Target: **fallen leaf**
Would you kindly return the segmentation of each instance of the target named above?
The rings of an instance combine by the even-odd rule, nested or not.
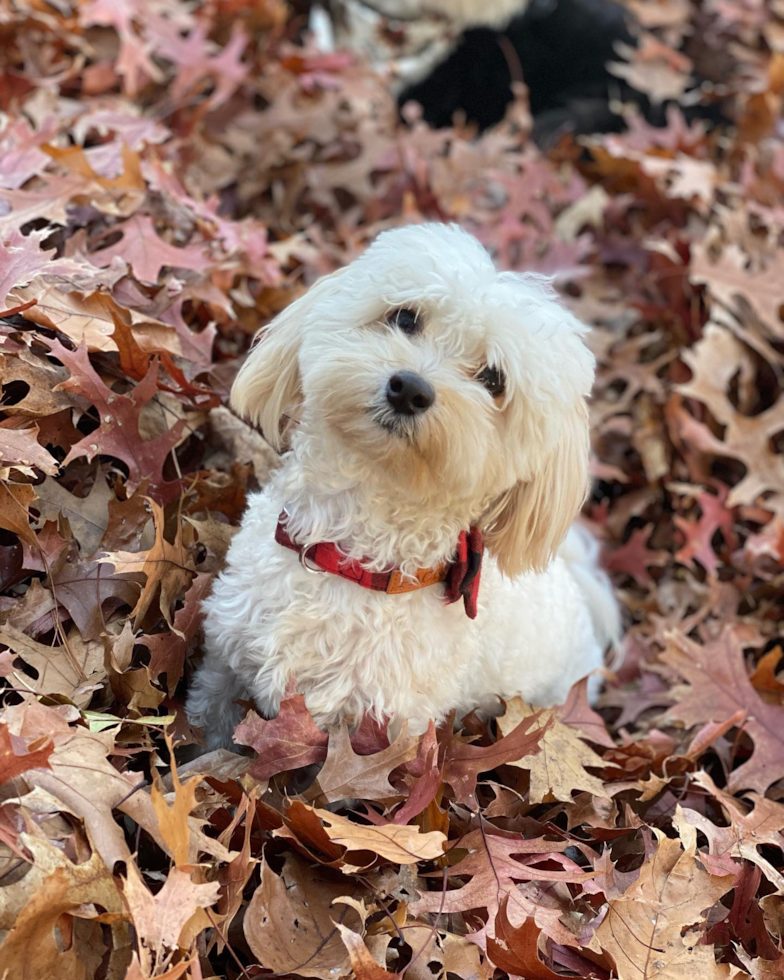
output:
[[[98,640],[84,640],[78,632],[72,631],[61,645],[49,646],[39,643],[12,626],[7,625],[0,628],[0,641],[37,672],[37,678],[25,677],[24,686],[37,693],[48,695],[57,694],[65,696],[81,707],[86,707],[92,698],[95,686],[100,685],[105,677],[103,646]]]
[[[781,777],[780,761],[784,744],[784,730],[781,725],[781,708],[764,703],[751,684],[745,666],[739,634],[732,624],[727,624],[717,639],[704,646],[674,632],[668,635],[668,646],[660,658],[687,681],[689,686],[680,700],[669,709],[669,714],[689,726],[716,721],[720,722],[741,711],[746,715],[742,727],[754,741],[754,751],[750,759],[730,773],[728,785],[731,790],[748,788],[764,794],[770,784]]]
[[[651,536],[652,526],[648,526],[634,530],[625,544],[613,550],[611,554],[607,555],[603,563],[605,569],[609,572],[621,572],[628,575],[641,586],[652,586],[654,582],[648,569],[652,567],[662,567],[667,561],[666,553],[661,549],[652,550],[647,547]]]
[[[732,552],[736,546],[736,536],[734,532],[732,511],[723,506],[727,495],[726,491],[717,495],[703,493],[698,496],[697,501],[702,512],[698,521],[688,521],[676,515],[674,519],[676,525],[684,535],[685,543],[677,552],[675,557],[679,561],[689,565],[695,558],[711,576],[716,577],[719,563],[718,558],[712,546],[713,539],[717,531],[721,531],[727,548]]]
[[[50,744],[29,752],[24,740],[11,734],[6,725],[0,723],[0,785],[6,783],[15,777],[32,768],[49,768],[48,760],[52,753],[54,747]]]
[[[56,594],[58,600],[68,611],[83,638],[87,640],[97,639],[105,629],[104,605],[109,602],[115,606],[135,606],[139,592],[139,586],[133,577],[114,575],[97,562],[63,553],[59,561],[50,568],[47,583]]]
[[[508,912],[518,920],[534,914],[535,907],[515,883],[543,881],[551,888],[553,882],[588,882],[596,876],[594,871],[584,872],[562,853],[567,846],[564,842],[547,840],[543,837],[529,841],[521,834],[479,829],[470,831],[461,838],[460,848],[468,854],[449,869],[449,876],[470,877],[469,881],[460,887],[443,891],[422,892],[409,907],[415,916],[424,913],[441,914],[487,910],[489,919],[482,939],[474,939],[482,944],[488,937],[492,937],[501,901],[508,897]],[[566,870],[558,871],[537,867],[541,863],[556,860]],[[537,912],[545,917],[539,927],[552,915],[546,908],[539,908]],[[561,916],[558,910],[555,915],[556,920]]]
[[[728,827],[718,826],[702,814],[687,808],[682,809],[683,820],[704,833],[708,841],[708,854],[720,858],[727,856],[745,859],[756,865],[780,893],[784,888],[784,876],[757,849],[764,844],[784,850],[784,805],[766,799],[755,793],[749,794],[749,798],[753,805],[750,811],[738,800],[717,788],[707,773],[699,771],[694,777],[696,783],[704,788],[720,803],[730,822]]]
[[[704,246],[698,245],[692,259],[690,276],[693,282],[707,285],[709,293],[714,301],[723,306],[736,307],[738,297],[742,297],[758,315],[770,334],[775,337],[780,332],[780,293],[777,287],[781,271],[775,263],[762,272],[747,268],[747,259],[739,245],[732,243],[724,248],[718,261],[713,262]]]
[[[214,905],[218,899],[220,888],[219,883],[195,883],[190,875],[175,867],[170,870],[160,890],[154,896],[145,885],[134,863],[130,861],[123,887],[123,895],[140,942],[141,962],[148,970],[154,962],[157,970],[168,965],[180,942],[180,937],[188,922],[199,910]]]
[[[347,852],[358,851],[368,851],[388,860],[403,864],[411,864],[421,860],[430,860],[442,855],[446,835],[436,831],[423,834],[417,826],[402,826],[391,823],[372,825],[358,824],[339,814],[300,804],[301,809],[317,817],[328,840],[345,848]]]
[[[100,427],[71,448],[63,465],[83,455],[90,461],[100,452],[124,461],[129,469],[129,489],[133,490],[145,479],[149,479],[151,493],[170,492],[162,473],[165,461],[178,441],[185,423],[180,420],[167,432],[155,439],[144,441],[139,434],[139,412],[157,392],[157,365],[154,361],[147,375],[128,395],[115,395],[103,382],[90,364],[85,346],[72,352],[57,341],[51,341],[51,352],[71,371],[71,378],[59,386],[65,390],[81,395],[94,405],[100,416]]]
[[[6,202],[8,206],[0,220],[0,239],[14,241],[13,236],[31,222],[43,219],[48,223],[67,225],[67,209],[74,198],[85,190],[84,181],[77,176],[71,175],[61,176],[48,173],[34,189],[0,190],[0,199]]]
[[[254,955],[264,967],[277,973],[319,978],[348,972],[349,957],[335,922],[351,925],[358,924],[357,912],[348,906],[334,907],[335,899],[358,891],[356,884],[341,880],[331,881],[322,874],[313,875],[307,865],[294,857],[288,856],[281,875],[275,875],[263,857],[260,867],[261,882],[250,901],[244,919],[245,936]]]
[[[64,489],[56,480],[48,479],[36,486],[37,497],[34,507],[39,513],[41,522],[56,520],[60,516],[67,518],[73,534],[80,547],[80,553],[85,557],[93,555],[99,546],[108,526],[109,518],[109,503],[113,498],[111,490],[99,472],[98,478],[93,483],[86,497],[78,497]]]
[[[256,790],[252,789],[250,795],[244,794],[229,830],[244,819],[244,831],[242,847],[240,851],[226,867],[220,869],[221,896],[218,905],[218,912],[221,917],[223,935],[227,934],[232,922],[244,904],[244,891],[257,865],[257,860],[251,856],[251,838],[256,797]],[[218,951],[222,950],[225,941],[218,937]],[[246,760],[234,758],[234,762],[242,764]],[[211,774],[215,779],[217,774],[214,770]],[[226,837],[231,837],[227,832]]]
[[[258,754],[258,758],[251,763],[249,771],[256,779],[262,780],[278,773],[323,761],[327,755],[327,746],[330,736],[315,724],[306,706],[304,695],[292,694],[281,701],[279,712],[275,718],[266,721],[251,710],[234,732],[234,739],[238,744],[253,747]]]
[[[306,800],[319,806],[354,797],[369,800],[385,799],[400,795],[389,782],[390,771],[414,759],[418,752],[421,738],[409,736],[405,723],[396,741],[382,751],[369,755],[357,755],[352,746],[347,725],[331,729],[326,760],[314,784],[305,794]]]
[[[0,310],[17,304],[12,294],[9,299],[9,294],[14,287],[25,284],[41,273],[52,274],[66,274],[80,270],[79,263],[66,259],[55,259],[55,249],[45,250],[41,248],[42,241],[46,236],[46,232],[39,230],[23,236],[17,228],[5,234],[2,244],[4,255],[3,267],[0,276]]]
[[[18,303],[35,300],[35,304],[28,312],[28,319],[65,335],[71,339],[77,347],[84,345],[90,351],[117,351],[117,346],[112,337],[117,319],[124,321],[125,316],[134,321],[134,332],[140,344],[147,345],[152,337],[159,347],[176,354],[182,353],[174,328],[127,313],[108,293],[102,291],[84,292],[69,289],[62,285],[36,283],[27,288],[14,290],[12,296]]]
[[[607,730],[607,726],[602,716],[591,707],[588,700],[588,689],[589,677],[582,679],[572,686],[565,703],[557,709],[559,721],[568,726],[575,729],[582,737],[596,744],[606,747],[612,748],[616,745],[614,740]]]
[[[507,915],[508,896],[505,896],[499,907],[495,925],[495,938],[489,938],[487,944],[488,956],[495,965],[511,975],[524,977],[528,980],[555,980],[560,975],[547,968],[540,958],[538,941],[541,931],[532,919],[526,919],[518,929],[511,925]]]
[[[528,729],[543,732],[534,754],[510,761],[509,764],[528,771],[530,775],[529,799],[531,803],[539,803],[546,799],[571,801],[574,791],[585,791],[599,797],[607,795],[603,781],[585,771],[587,767],[603,769],[606,763],[580,737],[576,730],[560,721],[556,710],[537,711],[517,697],[507,703],[505,714],[498,719],[499,730],[506,736],[520,726],[527,725]]]
[[[36,497],[35,489],[30,484],[12,483],[0,480],[0,527],[10,531],[33,548],[37,548],[37,541],[36,536],[30,524],[29,508]]]
[[[776,646],[761,657],[749,679],[753,687],[762,694],[766,693],[774,697],[774,703],[780,703],[784,694],[784,684],[778,679],[777,670],[784,652],[780,646]]]
[[[12,354],[0,355],[0,375],[3,385],[10,387],[15,381],[27,389],[21,399],[12,403],[4,402],[3,411],[10,417],[19,415],[31,418],[38,418],[54,415],[61,411],[76,407],[78,399],[66,392],[54,390],[58,384],[67,379],[69,373],[61,366],[52,364],[43,357],[24,348]]]
[[[174,542],[169,543],[164,536],[165,517],[161,506],[151,499],[149,503],[151,507],[155,529],[155,542],[148,551],[139,553],[113,552],[97,557],[97,561],[102,564],[112,564],[118,574],[143,573],[146,577],[146,582],[132,613],[138,622],[143,621],[155,599],[159,602],[161,613],[168,624],[173,630],[172,613],[175,602],[190,587],[195,570],[182,538],[182,527],[179,520]]]
[[[112,811],[116,806],[144,826],[164,848],[163,841],[157,831],[157,823],[150,799],[138,786],[144,781],[141,774],[124,775],[116,770],[106,758],[114,743],[113,731],[97,733],[82,729],[68,730],[66,725],[66,732],[55,736],[54,750],[49,757],[49,771],[35,770],[27,773],[25,779],[32,786],[39,786],[61,801],[67,810],[83,820],[107,868],[113,870],[119,861],[127,865],[133,861],[121,827],[112,818]]]
[[[76,945],[63,949],[58,940],[63,934],[61,917],[75,913],[88,914],[84,906],[97,905],[112,913],[121,914],[122,905],[116,885],[97,852],[82,864],[73,864],[54,846],[24,834],[22,838],[34,857],[33,874],[37,889],[19,913],[13,926],[0,946],[3,967],[7,975],[22,980],[37,980],[44,977],[63,977],[86,978],[85,951]]]
[[[151,793],[152,804],[158,819],[159,832],[172,856],[176,867],[180,868],[189,864],[191,845],[191,837],[189,823],[189,816],[196,804],[196,791],[201,780],[201,775],[193,775],[184,785],[180,782],[175,763],[172,768],[174,800],[171,807],[167,804],[158,782],[153,782]],[[173,752],[172,740],[168,740],[168,748]]]
[[[477,780],[480,773],[536,753],[548,724],[539,727],[539,714],[532,714],[522,721],[507,734],[489,746],[474,746],[457,733],[448,732],[443,743],[443,780],[451,785],[459,802],[475,803],[475,792]]]
[[[377,963],[360,936],[338,921],[336,924],[343,942],[348,952],[352,971],[357,980],[390,980],[394,977],[399,977],[400,973],[391,973]]]
[[[154,285],[158,280],[162,266],[203,272],[211,263],[201,244],[179,248],[171,245],[157,234],[153,220],[149,215],[137,214],[115,228],[122,231],[122,238],[117,243],[88,255],[89,260],[100,268],[110,265],[114,257],[118,256],[130,265],[137,280]]]
[[[150,652],[149,675],[152,680],[157,680],[164,672],[166,676],[166,686],[170,694],[174,693],[182,677],[186,657],[199,633],[203,616],[202,603],[211,589],[212,576],[204,573],[196,574],[190,587],[183,598],[183,604],[176,610],[171,633],[145,634],[139,637],[138,642],[146,646]]]
[[[771,490],[778,492],[784,480],[784,458],[771,447],[771,439],[784,428],[784,400],[780,399],[764,412],[749,416],[737,410],[729,395],[729,386],[743,360],[743,346],[729,331],[714,324],[707,324],[703,337],[692,349],[684,353],[684,359],[694,375],[691,381],[678,387],[680,394],[702,401],[723,429],[721,438],[717,437],[709,427],[691,418],[688,437],[694,448],[706,455],[730,457],[740,460],[747,467],[744,476],[733,485],[726,499],[726,507],[732,508],[738,505],[755,503],[759,496]]]
[[[50,475],[58,472],[59,465],[52,455],[37,441],[39,427],[35,425],[27,428],[16,428],[7,423],[0,423],[0,466],[19,465],[23,467],[34,467]]]
[[[696,861],[696,835],[687,843],[669,839],[660,831],[654,830],[657,844],[655,852],[643,865],[639,877],[620,898],[610,901],[607,916],[596,931],[596,939],[615,961],[619,980],[636,980],[643,976],[665,980],[692,980],[696,976],[708,980],[728,980],[728,967],[717,963],[713,946],[700,942],[705,922],[704,915],[733,885],[733,876],[716,877],[703,870]]]

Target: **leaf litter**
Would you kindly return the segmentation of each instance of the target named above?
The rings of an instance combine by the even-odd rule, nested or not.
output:
[[[382,80],[348,54],[319,55],[302,46],[297,17],[279,0],[206,3],[18,0],[3,16],[3,63],[0,69],[0,645],[0,974],[6,980],[284,976],[488,980],[505,974],[529,978],[770,978],[784,975],[784,672],[780,661],[784,544],[784,251],[781,8],[730,0],[707,4],[628,2],[646,29],[639,50],[620,52],[616,69],[656,102],[681,97],[690,65],[728,94],[729,125],[712,132],[671,105],[664,128],[655,129],[629,111],[625,131],[535,149],[522,89],[505,122],[479,137],[466,126],[434,132],[411,113],[401,122]],[[237,749],[193,757],[198,738],[183,716],[184,691],[200,652],[200,609],[251,491],[264,483],[276,460],[259,436],[225,407],[230,383],[255,331],[319,276],[353,258],[380,229],[413,220],[460,220],[508,267],[552,273],[567,303],[590,324],[599,368],[592,409],[595,486],[583,517],[599,538],[626,613],[625,656],[594,711],[582,682],[563,705],[538,712],[519,700],[500,706],[497,718],[390,737],[384,722],[366,718],[356,731],[318,729],[295,689],[272,721],[250,712],[237,731]]]

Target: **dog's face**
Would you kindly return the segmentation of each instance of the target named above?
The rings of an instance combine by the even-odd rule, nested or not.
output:
[[[546,283],[536,277],[497,272],[487,253],[475,239],[453,226],[425,225],[386,232],[352,265],[322,280],[274,321],[240,371],[232,393],[235,409],[254,418],[271,442],[278,443],[282,414],[296,413],[302,431],[319,440],[338,466],[420,500],[424,509],[433,500],[452,499],[482,515],[486,536],[503,569],[510,572],[545,566],[579,508],[586,492],[588,455],[586,398],[593,379],[593,358],[581,340],[585,329],[559,304]]]

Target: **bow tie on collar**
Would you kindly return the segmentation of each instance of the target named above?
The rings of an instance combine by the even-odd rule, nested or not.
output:
[[[284,511],[279,518],[275,534],[277,543],[298,553],[305,568],[327,572],[354,582],[364,588],[393,595],[411,592],[443,582],[446,586],[445,599],[448,605],[462,598],[467,616],[473,620],[477,614],[477,603],[484,546],[482,533],[476,526],[459,534],[454,560],[433,567],[417,569],[412,576],[404,576],[398,567],[382,572],[370,572],[361,561],[348,558],[340,552],[336,544],[332,542],[317,543],[304,547],[293,540],[286,530],[287,515]]]

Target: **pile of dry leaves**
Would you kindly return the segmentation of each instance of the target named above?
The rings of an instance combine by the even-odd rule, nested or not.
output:
[[[0,330],[3,397],[0,431],[0,976],[4,980],[186,978],[277,976],[488,980],[492,977],[699,980],[784,977],[784,675],[780,673],[784,534],[784,127],[784,10],[777,0],[629,0],[648,35],[623,72],[651,95],[682,92],[693,61],[716,84],[735,123],[711,133],[673,111],[662,131],[630,117],[627,133],[536,151],[522,95],[504,124],[478,139],[468,130],[430,132],[412,113],[403,125],[382,82],[345,54],[319,55],[294,43],[299,25],[279,0],[17,0],[0,11]],[[469,715],[460,735],[447,728],[390,742],[379,724],[323,733],[294,693],[273,722],[249,715],[237,737],[259,755],[212,754],[186,762],[194,737],[183,715],[183,694],[199,648],[199,610],[252,489],[275,462],[262,440],[224,407],[230,381],[254,331],[314,279],[356,255],[381,227],[425,219],[454,219],[478,235],[505,266],[555,272],[569,304],[591,325],[600,368],[593,409],[596,485],[585,517],[600,536],[627,614],[626,660],[595,713],[579,684],[563,707],[538,713],[516,701],[490,726]],[[300,770],[324,762],[311,786]]]

